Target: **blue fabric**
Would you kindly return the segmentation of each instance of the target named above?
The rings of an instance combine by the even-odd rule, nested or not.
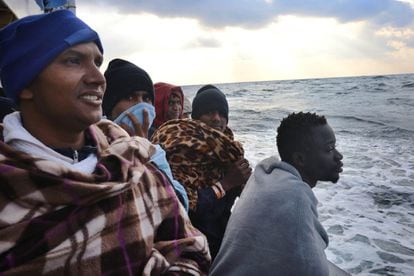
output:
[[[174,179],[168,162],[167,163],[166,155],[165,151],[162,149],[160,145],[155,145],[156,149],[156,153],[152,156],[150,161],[154,163],[161,170],[166,174],[172,183],[175,190],[180,201],[183,205],[187,212],[188,212],[189,208],[189,203],[188,196],[185,190],[185,189],[181,183]]]
[[[30,84],[44,68],[48,66],[55,58],[65,50],[77,44],[89,42],[95,42],[102,54],[103,48],[100,40],[98,34],[71,12],[67,10],[59,10],[46,14],[34,15],[25,17],[10,24],[0,30],[0,77],[6,96],[10,98],[16,103],[22,90]]]
[[[141,125],[143,124],[143,111],[145,108],[148,112],[149,118],[149,126],[151,126],[154,120],[155,116],[155,109],[153,105],[143,102],[142,102],[131,107],[120,114],[114,121],[115,123],[119,125],[122,123],[126,124],[130,128],[134,129],[134,125],[133,124],[127,115],[127,113],[130,113],[136,117]]]
[[[189,207],[189,203],[187,194],[184,188],[181,183],[174,179],[168,162],[166,158],[166,154],[164,150],[159,145],[155,145],[156,149],[156,153],[152,156],[150,161],[154,163],[159,169],[165,173],[172,183],[175,190],[180,201],[188,213]],[[153,122],[155,117],[155,109],[153,105],[143,102],[133,106],[126,110],[117,117],[114,121],[117,125],[123,123],[133,129],[134,127],[131,121],[126,114],[129,113],[133,114],[138,120],[143,125],[143,110],[146,109],[149,115],[149,122],[151,126]]]

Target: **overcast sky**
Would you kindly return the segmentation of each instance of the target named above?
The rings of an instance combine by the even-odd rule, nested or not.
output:
[[[76,0],[76,14],[98,32],[104,44],[105,60],[102,70],[106,69],[107,63],[114,58],[123,58],[133,62],[147,71],[155,82],[162,81],[180,85],[307,78],[407,73],[414,73],[414,0],[397,1],[393,0],[286,0],[282,1],[262,0],[186,0],[176,1],[149,0],[145,1],[135,0]]]

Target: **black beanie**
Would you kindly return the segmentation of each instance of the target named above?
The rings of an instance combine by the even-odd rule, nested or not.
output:
[[[153,83],[147,72],[134,64],[122,59],[113,59],[109,64],[107,69],[104,74],[107,84],[106,90],[103,99],[103,112],[106,116],[110,116],[115,105],[122,99],[127,97],[134,92],[140,90],[148,92],[152,102],[154,105],[154,90]]]
[[[228,103],[225,94],[216,87],[212,85],[207,85],[202,87],[198,90],[196,95],[192,103],[192,113],[191,115],[193,119],[199,119],[203,115],[209,112],[213,111],[217,111],[221,114],[228,120],[228,112],[229,114]]]

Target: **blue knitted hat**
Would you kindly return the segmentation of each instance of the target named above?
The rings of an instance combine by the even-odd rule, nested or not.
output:
[[[89,42],[95,42],[102,54],[103,50],[98,34],[71,12],[67,10],[61,10],[50,13],[30,16],[25,17],[10,24],[0,30],[0,77],[6,96],[10,98],[17,104],[19,96],[23,89],[27,87],[41,72],[47,66],[60,54],[65,50],[77,44]]]

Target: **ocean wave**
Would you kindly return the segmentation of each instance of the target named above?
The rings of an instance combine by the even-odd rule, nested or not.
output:
[[[343,129],[335,131],[339,134],[354,134],[354,131]]]
[[[350,92],[344,91],[340,92],[336,92],[335,95],[346,95],[350,94]]]
[[[334,130],[338,143],[338,148],[344,156],[344,170],[337,185],[320,181],[314,191],[319,202],[318,209],[323,225],[328,232],[330,244],[326,251],[328,259],[354,275],[414,275],[414,242],[412,238],[414,229],[414,148],[412,147],[414,134],[414,108],[402,104],[406,102],[413,103],[414,74],[371,77],[367,76],[331,79],[228,84],[226,88],[230,109],[230,126],[237,140],[243,143],[246,157],[254,167],[264,158],[270,155],[278,155],[275,139],[280,120],[293,111],[309,111],[325,115]],[[233,97],[232,91],[238,91],[245,88],[252,92],[239,92],[240,96]],[[336,92],[350,92],[346,95],[337,95]],[[375,91],[374,88],[384,88],[385,91]],[[308,93],[317,89],[318,93]],[[378,82],[387,84],[378,86]],[[387,102],[389,98],[393,103]]]
[[[403,106],[414,107],[414,100],[410,100],[410,99],[395,97],[397,98],[391,98],[387,99],[387,103],[396,105],[401,106]]]
[[[414,87],[414,82],[410,82],[412,83],[406,83],[401,86],[403,88],[410,88]]]
[[[379,125],[382,126],[388,126],[385,123],[372,120],[360,118],[355,116],[345,115],[331,115],[330,117],[342,119],[349,120],[357,121],[358,122],[362,122]]]
[[[269,127],[269,125],[265,123],[251,123],[246,125],[239,130],[241,131],[267,131]]]
[[[263,110],[253,109],[234,109],[230,111],[235,114],[237,113],[241,113],[238,115],[242,115],[243,117],[247,115],[248,116],[254,115],[258,115],[262,116]]]
[[[369,191],[368,193],[373,199],[375,204],[380,208],[387,209],[391,207],[389,206],[397,206],[404,205],[407,207],[412,208],[413,206],[413,199],[414,195],[410,193],[405,193],[390,189],[386,189],[388,190],[373,191]],[[414,255],[414,249],[411,254]]]
[[[347,115],[332,115],[328,117],[341,119],[346,120],[354,121],[362,123],[366,123],[376,125],[382,127],[382,132],[387,133],[393,133],[397,131],[403,132],[407,132],[411,134],[414,132],[414,129],[405,128],[400,126],[391,125],[387,123],[379,121],[372,120],[355,116]]]
[[[379,75],[371,77],[373,79],[386,79],[389,77],[382,75]]]
[[[232,91],[231,92],[231,96],[233,97],[244,96],[247,94],[245,93],[250,93],[251,91],[247,89],[240,89]]]
[[[233,92],[238,93],[250,92],[250,90],[246,89],[240,89]]]

